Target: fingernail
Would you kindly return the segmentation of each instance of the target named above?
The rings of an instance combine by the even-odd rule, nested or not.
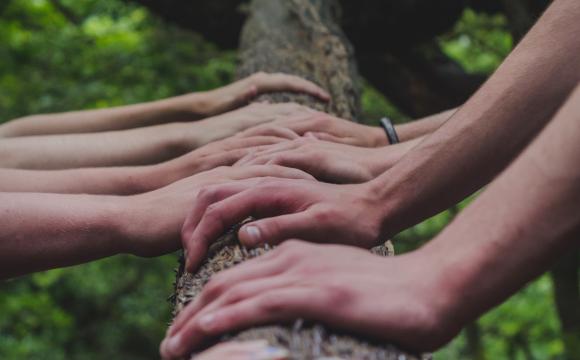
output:
[[[181,334],[178,334],[168,339],[164,340],[164,347],[167,353],[171,354],[172,355],[180,355],[181,341]]]
[[[244,227],[244,231],[245,231],[249,238],[250,245],[258,244],[260,242],[260,238],[261,236],[260,231],[258,227],[253,225],[249,225]]]
[[[201,328],[201,329],[205,331],[210,330],[214,322],[215,317],[214,314],[208,314],[203,316],[202,316],[199,321],[199,325]]]
[[[289,356],[289,352],[285,349],[277,347],[272,346],[268,346],[253,354],[253,360],[278,360],[287,359]]]

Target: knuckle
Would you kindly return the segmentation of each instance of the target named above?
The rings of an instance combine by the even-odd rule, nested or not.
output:
[[[315,220],[315,221],[322,224],[326,224],[333,221],[337,221],[335,220],[340,217],[337,211],[331,208],[325,207],[327,208],[320,208],[312,214]]]
[[[231,288],[230,289],[227,293],[225,299],[226,303],[230,304],[233,303],[240,301],[247,297],[248,293],[248,292],[245,287],[239,285]]]
[[[303,258],[303,250],[305,246],[305,243],[301,241],[291,239],[293,240],[287,240],[278,247],[283,251],[283,255],[288,261],[294,262],[298,260]]]
[[[226,282],[224,278],[222,277],[215,276],[205,285],[204,289],[204,293],[211,298],[214,298],[223,291],[226,287]]]
[[[325,289],[325,301],[333,304],[338,307],[342,306],[351,302],[352,298],[352,294],[344,284],[338,281],[331,281],[326,284]]]
[[[204,217],[205,218],[209,220],[218,222],[222,222],[221,208],[218,203],[213,203],[209,205],[208,205],[205,212]]]
[[[265,294],[262,298],[257,304],[260,309],[265,312],[273,314],[283,312],[286,308],[283,303],[283,299],[275,295]]]
[[[199,202],[204,203],[212,203],[216,196],[216,189],[212,186],[205,186],[201,188],[200,189],[197,197]]]

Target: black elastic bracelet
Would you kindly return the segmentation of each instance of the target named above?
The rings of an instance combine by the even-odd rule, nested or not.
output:
[[[394,127],[394,126],[391,121],[388,117],[382,117],[380,121],[381,125],[383,128],[386,134],[388,140],[391,145],[399,143],[399,139]]]

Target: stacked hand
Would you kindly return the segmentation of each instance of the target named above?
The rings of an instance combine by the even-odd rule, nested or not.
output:
[[[281,137],[291,139],[299,136],[291,130],[277,125],[273,130],[266,124],[282,119],[286,119],[286,122],[290,122],[294,119],[302,119],[317,112],[307,107],[293,103],[282,103],[278,104],[262,103],[252,103],[252,104],[230,112],[192,123],[177,124],[177,128],[181,142],[187,151],[192,150],[202,145],[235,135],[239,137],[270,136]],[[266,125],[254,134],[243,132],[246,130],[260,125]]]
[[[267,181],[272,175],[280,178],[299,179],[305,182],[313,182],[313,177],[299,170],[269,165],[268,166],[230,167],[220,167],[183,179],[163,188],[150,192],[128,197],[120,197],[121,222],[118,226],[125,241],[122,247],[121,252],[144,256],[158,256],[178,249],[180,244],[179,240],[180,230],[192,205],[196,203],[200,197],[199,192],[204,188],[215,184],[228,183],[235,180],[247,179],[244,183],[249,186],[255,185]]]
[[[187,253],[186,266],[189,271],[195,270],[205,255],[209,245],[229,228],[251,216],[260,219],[242,227],[238,232],[241,243],[251,247],[264,243],[277,244],[289,238],[298,238],[314,242],[328,242],[348,244],[364,247],[372,247],[380,241],[384,205],[380,202],[369,183],[354,185],[336,185],[304,180],[294,180],[271,178],[227,182],[203,187],[200,191],[183,227],[182,234],[183,246]]]
[[[270,323],[290,321],[300,318],[322,322],[335,328],[366,335],[381,341],[395,342],[407,348],[421,351],[434,349],[451,339],[460,330],[450,325],[450,305],[441,276],[428,261],[432,261],[433,257],[427,257],[419,251],[410,254],[387,259],[371,254],[367,251],[339,245],[318,245],[295,241],[288,241],[271,252],[216,275],[205,287],[201,294],[177,316],[160,348],[161,355],[167,359],[182,356],[215,336],[228,332]]]
[[[226,112],[248,103],[253,98],[261,94],[273,92],[280,92],[284,91],[309,94],[325,102],[330,100],[330,95],[317,85],[309,81],[293,75],[278,73],[269,73],[259,72],[226,86],[213,90],[207,92],[206,115],[211,116]]]
[[[274,144],[262,145],[252,149],[247,149],[247,154],[236,162],[236,166],[240,166],[264,164],[273,164],[300,169],[307,172],[322,181],[333,183],[359,183],[371,180],[385,171],[401,157],[405,150],[397,145],[379,148],[368,148],[318,140],[313,138],[302,137],[291,141],[285,141]]]
[[[240,136],[272,135],[278,129],[285,129],[290,130],[297,135],[311,137],[326,141],[364,147],[375,147],[389,145],[386,136],[381,128],[359,124],[324,113],[311,111],[305,114],[294,113],[289,116],[279,119],[267,124],[248,129],[239,135]]]

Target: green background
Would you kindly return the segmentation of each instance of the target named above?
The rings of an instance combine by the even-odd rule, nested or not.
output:
[[[231,81],[235,67],[235,53],[221,51],[198,35],[184,32],[158,20],[141,7],[114,0],[60,1],[71,11],[62,13],[48,0],[20,0],[1,4],[0,31],[0,122],[36,113],[105,107],[147,101],[184,93],[214,88]],[[169,305],[165,300],[171,293],[176,254],[153,259],[141,259],[129,256],[119,256],[72,268],[49,271],[0,283],[0,359],[133,359],[156,358],[158,344],[169,320]],[[552,296],[552,284],[549,277],[543,276],[468,328],[471,334],[483,345],[481,354],[468,346],[465,333],[437,353],[437,359],[489,358],[540,359],[563,359],[563,344]],[[440,38],[441,48],[470,72],[491,73],[512,48],[512,38],[505,29],[506,18],[479,14],[467,9],[452,31]],[[441,230],[453,216],[454,211],[447,211],[399,235],[396,240],[399,252],[412,250]],[[386,113],[401,122],[408,119],[375,90],[366,85],[363,100],[366,119],[375,119]]]

